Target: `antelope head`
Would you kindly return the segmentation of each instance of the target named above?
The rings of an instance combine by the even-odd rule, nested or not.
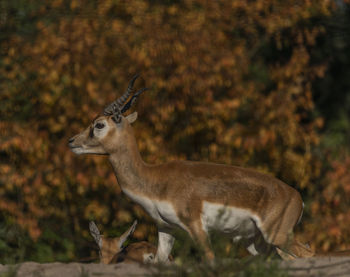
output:
[[[110,154],[118,150],[120,147],[121,142],[125,141],[129,132],[131,122],[132,124],[137,118],[137,111],[125,117],[123,114],[135,103],[138,96],[148,88],[144,88],[137,91],[132,95],[133,89],[133,85],[138,76],[139,75],[135,75],[130,82],[126,91],[122,96],[113,102],[104,109],[103,113],[96,117],[87,129],[73,137],[69,140],[69,146],[75,154]]]
[[[135,230],[137,224],[137,220],[135,220],[131,227],[119,237],[113,238],[107,238],[100,234],[99,230],[95,223],[92,220],[89,224],[90,233],[94,239],[97,245],[99,250],[100,262],[104,264],[108,264],[116,262],[116,258],[123,249],[123,245],[130,235],[132,235]]]

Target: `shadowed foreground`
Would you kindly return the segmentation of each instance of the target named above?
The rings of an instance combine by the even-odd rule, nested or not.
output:
[[[26,262],[18,265],[0,265],[0,276],[13,277],[25,277],[40,276],[51,277],[68,276],[72,277],[99,276],[109,277],[126,276],[156,276],[160,273],[158,268],[150,266],[143,266],[136,264],[117,264],[113,265],[91,264],[71,263],[67,264],[61,263],[54,263],[42,264],[31,262]],[[285,271],[288,276],[349,276],[350,272],[350,257],[314,257],[316,258],[300,259],[292,261],[281,261],[280,265],[281,271]],[[171,276],[172,270],[169,266],[169,270],[166,274]],[[176,275],[175,270],[173,275]]]

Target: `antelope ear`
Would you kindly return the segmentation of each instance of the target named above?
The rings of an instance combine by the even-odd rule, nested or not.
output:
[[[124,243],[128,238],[131,234],[132,235],[135,230],[137,224],[137,220],[136,219],[133,223],[133,225],[125,232],[120,236],[119,241],[119,246],[121,250]]]
[[[102,247],[102,238],[100,234],[100,232],[98,228],[94,222],[92,221],[89,222],[89,227],[90,233],[94,239],[96,243],[101,250]]]
[[[137,112],[133,112],[133,113],[127,116],[126,117],[126,118],[130,124],[131,124],[136,121],[138,113],[137,115]]]

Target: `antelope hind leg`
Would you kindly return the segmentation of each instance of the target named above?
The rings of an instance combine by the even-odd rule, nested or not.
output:
[[[189,229],[189,233],[191,237],[200,247],[200,248],[204,253],[205,257],[207,261],[212,262],[214,261],[215,257],[214,253],[210,246],[210,240],[208,234],[204,229],[201,222],[199,221],[195,221],[190,224]]]

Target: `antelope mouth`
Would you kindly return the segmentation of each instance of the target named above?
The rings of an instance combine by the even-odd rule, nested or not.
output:
[[[74,142],[69,142],[68,145],[69,148],[78,148],[82,146],[74,145]]]
[[[73,153],[78,155],[85,154],[93,154],[102,155],[106,154],[104,150],[100,149],[100,146],[98,145],[75,145],[71,143],[68,145],[70,149]]]
[[[69,145],[69,148],[72,150],[78,148],[83,148],[80,146]]]
[[[74,141],[70,141],[68,144],[68,146],[70,149],[81,148],[83,147],[80,145],[76,145],[75,146]]]
[[[68,146],[72,152],[79,155],[80,154],[82,154],[86,152],[85,146],[84,148],[83,145],[79,145],[75,144],[75,142],[74,141],[70,141],[68,144]]]
[[[79,146],[69,145],[70,150],[74,153],[77,154],[82,154],[84,151],[83,147]]]

